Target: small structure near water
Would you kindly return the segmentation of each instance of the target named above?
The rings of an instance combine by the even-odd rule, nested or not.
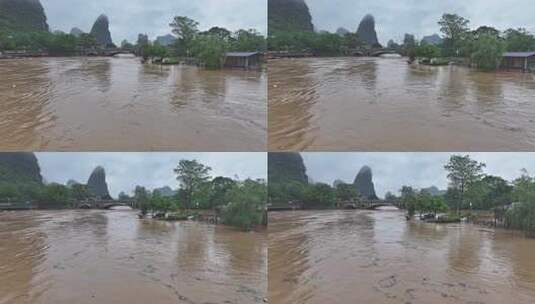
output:
[[[229,68],[241,68],[246,69],[255,68],[259,68],[261,65],[263,55],[259,52],[226,52],[224,60],[224,67]]]
[[[535,71],[535,51],[531,52],[508,52],[503,55],[503,59],[501,65],[502,68],[507,69],[519,69],[525,71]]]

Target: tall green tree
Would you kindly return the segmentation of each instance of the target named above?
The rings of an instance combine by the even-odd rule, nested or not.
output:
[[[136,202],[136,204],[140,210],[142,215],[146,215],[149,212],[150,208],[150,196],[148,191],[144,187],[140,186],[136,186],[135,191],[134,197]]]
[[[463,46],[463,43],[469,30],[468,25],[470,21],[456,14],[444,14],[441,19],[438,23],[440,27],[440,31],[444,34],[444,44],[447,50],[448,56],[461,56],[462,54],[461,50]]]
[[[412,217],[415,213],[417,209],[417,195],[416,190],[409,186],[403,186],[401,190],[400,189],[401,195],[401,202],[403,207],[407,210],[409,217]]]
[[[185,16],[176,16],[170,24],[173,33],[178,37],[177,44],[179,48],[178,51],[180,55],[184,55],[189,56],[191,52],[192,42],[198,33],[199,32],[198,27],[199,23],[196,21]]]
[[[233,188],[236,184],[236,182],[230,178],[220,176],[213,179],[210,184],[211,188],[209,202],[210,208],[214,208],[218,206],[226,204],[229,199],[228,196],[229,193]]]
[[[209,180],[209,175],[211,168],[200,163],[195,160],[181,160],[178,165],[174,170],[184,195],[184,208],[193,208],[192,199],[195,192],[198,191],[201,186]]]
[[[457,206],[457,212],[460,216],[460,210],[463,205],[464,207],[464,197],[469,185],[478,181],[483,177],[483,169],[486,165],[471,159],[469,155],[462,156],[460,155],[452,155],[448,163],[443,167],[449,172],[448,177],[450,181],[450,186],[458,191],[460,197],[459,198]]]

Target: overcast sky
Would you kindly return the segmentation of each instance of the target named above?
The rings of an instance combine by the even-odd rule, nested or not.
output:
[[[321,182],[332,184],[337,178],[351,184],[362,166],[367,165],[372,168],[373,178],[377,194],[382,198],[387,191],[395,193],[404,185],[408,185],[418,188],[426,188],[434,185],[443,190],[448,188],[447,172],[443,169],[452,153],[302,153],[307,169],[307,174],[316,182]],[[527,169],[530,175],[535,175],[535,153],[456,153],[463,155],[468,154],[475,160],[486,163],[485,173],[493,175],[497,175],[510,181],[520,176],[523,168]]]
[[[310,8],[316,30],[325,30],[334,31],[341,26],[355,32],[361,20],[368,13],[374,15],[376,22],[376,29],[381,43],[385,44],[391,39],[402,41],[405,33],[415,34],[418,38],[435,33],[440,34],[438,23],[443,13],[456,13],[470,20],[470,28],[476,28],[482,25],[489,25],[501,29],[524,27],[535,33],[535,1],[531,0],[402,0],[393,1],[389,0],[306,0]]]
[[[135,42],[139,33],[147,33],[152,41],[157,36],[171,33],[169,25],[174,16],[187,16],[199,22],[201,30],[208,29],[213,26],[221,26],[233,30],[254,28],[265,34],[267,30],[267,4],[266,0],[137,0],[41,0],[48,18],[48,23],[52,30],[61,30],[69,33],[72,27],[78,27],[85,32],[89,32],[98,15],[105,14],[110,18],[110,29],[113,40],[118,45],[124,39]]]
[[[178,188],[178,183],[174,174],[173,170],[181,159],[195,159],[212,168],[212,176],[225,176],[233,178],[237,175],[242,180],[248,178],[261,178],[266,179],[267,171],[267,158],[266,153],[36,153],[41,169],[42,175],[47,182],[55,182],[63,184],[72,179],[85,184],[91,173],[95,167],[101,166],[105,168],[107,181],[110,193],[116,197],[121,191],[132,193],[136,185],[141,185],[151,189],[168,186],[174,189]]]

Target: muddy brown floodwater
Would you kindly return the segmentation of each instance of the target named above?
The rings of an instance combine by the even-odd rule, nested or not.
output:
[[[287,150],[340,151],[354,150],[365,151],[491,151],[516,151],[533,150],[535,146],[535,74],[510,71],[484,72],[457,66],[434,67],[408,64],[404,58],[308,58],[273,60],[269,62],[269,151]]]
[[[138,219],[134,211],[117,210],[113,211],[72,211],[20,212],[0,213],[0,304],[53,304],[92,303],[143,304],[151,303],[166,304],[198,304],[212,303],[241,304],[262,303],[267,294],[267,237],[264,232],[245,233],[231,228],[192,222],[170,223]]]
[[[535,239],[528,239],[510,232],[482,228],[466,224],[439,225],[406,221],[402,212],[395,210],[372,211],[305,211],[270,213],[269,240],[269,298],[271,304],[315,304],[338,303],[395,304],[427,304],[431,303],[452,304],[530,304],[535,303]]]
[[[100,151],[149,151],[153,150],[208,151],[266,151],[267,82],[265,72],[257,71],[231,70],[210,71],[190,66],[164,66],[141,64],[138,58],[129,57],[109,58],[41,58],[0,61],[0,150],[5,151],[9,150]]]

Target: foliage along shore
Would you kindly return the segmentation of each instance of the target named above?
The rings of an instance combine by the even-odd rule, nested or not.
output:
[[[391,192],[387,192],[384,198],[376,202],[398,207],[406,212],[408,220],[415,218],[419,218],[429,222],[445,223],[466,221],[482,225],[522,231],[530,235],[535,235],[535,177],[530,175],[526,170],[522,170],[520,177],[510,182],[501,177],[488,174],[484,172],[485,164],[474,160],[467,155],[453,155],[444,167],[448,173],[449,185],[447,191],[438,191],[434,193],[426,189],[416,189],[410,186],[403,186],[397,195]],[[363,197],[356,189],[354,185],[340,182],[333,186],[323,183],[309,183],[305,180],[282,178],[269,181],[268,201],[271,210],[318,210],[342,208],[349,202],[365,209],[371,200]],[[272,174],[281,174],[272,170]]]
[[[535,35],[524,28],[512,29],[501,31],[491,26],[481,26],[476,29],[469,29],[469,20],[455,14],[444,14],[438,23],[442,34],[439,42],[431,43],[423,39],[419,42],[413,34],[405,34],[404,40],[400,43],[390,40],[386,46],[369,44],[355,32],[342,32],[332,33],[325,31],[319,32],[294,30],[269,32],[268,41],[268,50],[274,54],[272,57],[277,57],[277,53],[282,57],[293,54],[297,57],[308,57],[359,56],[366,54],[375,49],[387,49],[409,58],[409,62],[415,62],[418,58],[420,63],[430,65],[446,65],[452,62],[486,70],[495,70],[499,67],[506,52],[522,52],[535,51]]]
[[[31,179],[27,177],[20,177],[18,173],[6,166],[0,166],[0,210],[6,205],[22,206],[20,209],[77,209],[86,206],[90,208],[94,202],[100,202],[104,204],[125,203],[140,211],[141,218],[150,215],[157,219],[178,220],[190,219],[211,221],[248,230],[253,229],[257,226],[267,225],[266,207],[267,187],[265,180],[239,180],[221,176],[213,177],[209,174],[212,169],[194,160],[181,160],[174,170],[180,188],[171,194],[166,194],[157,189],[151,191],[141,186],[136,186],[133,197],[121,192],[116,200],[110,197],[103,197],[93,191],[88,184],[70,183],[66,185],[55,183],[45,184],[39,179]]]
[[[209,69],[219,69],[223,67],[225,53],[234,51],[245,52],[266,52],[266,40],[264,36],[254,29],[242,29],[232,32],[224,28],[215,26],[206,31],[200,31],[198,22],[184,16],[176,16],[169,25],[174,36],[174,42],[164,46],[157,41],[150,41],[148,36],[144,34],[139,34],[137,42],[133,44],[125,40],[121,44],[119,48],[114,44],[103,45],[98,43],[95,35],[88,33],[82,33],[77,35],[60,32],[36,31],[16,31],[5,29],[0,29],[0,58],[59,56],[85,56],[89,54],[105,54],[105,50],[111,50],[116,49],[130,52],[146,60],[157,58],[169,58],[168,64],[180,63],[177,59],[173,62],[173,58],[194,58],[203,66]],[[2,56],[1,52],[8,53]]]

